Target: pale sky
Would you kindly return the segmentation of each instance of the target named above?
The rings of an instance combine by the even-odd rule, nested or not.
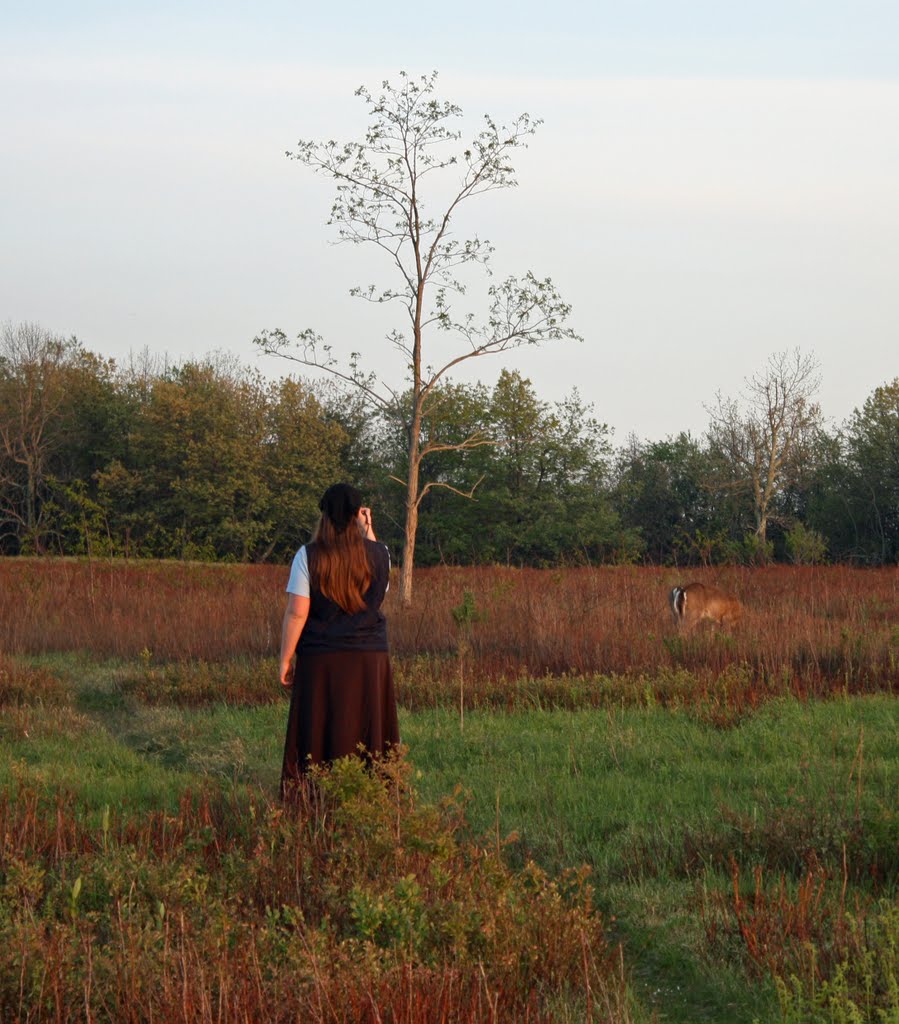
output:
[[[630,431],[653,440],[686,428],[701,433],[716,391],[734,395],[770,353],[799,346],[821,361],[823,412],[839,423],[879,385],[899,375],[899,3],[815,0],[598,3],[462,3],[432,8],[393,3],[92,3],[49,3],[4,11],[0,53],[0,225],[0,321],[32,320],[119,360],[145,347],[177,359],[225,349],[274,377],[288,366],[258,356],[251,339],[263,328],[316,329],[340,352],[362,350],[369,365],[399,374],[382,334],[392,324],[346,294],[352,285],[389,280],[389,271],[360,250],[337,246],[326,223],[334,188],[283,155],[300,138],[355,139],[365,125],[365,108],[352,92],[363,83],[376,93],[381,79],[440,70],[440,95],[462,105],[471,132],[484,112],[503,122],[525,110],[545,123],[516,163],[520,188],[478,199],[461,226],[493,241],[498,276],[530,270],[551,278],[574,308],[572,325],[586,338],[476,363],[473,375],[492,383],[503,366],[521,368],[547,400],[560,398],[576,385],[622,443]]]

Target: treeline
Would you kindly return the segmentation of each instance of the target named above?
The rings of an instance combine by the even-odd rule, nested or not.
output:
[[[393,422],[368,412],[358,397],[326,384],[288,376],[272,381],[222,355],[168,366],[146,355],[122,367],[37,325],[5,325],[0,346],[0,552],[250,561],[287,560],[317,520],[317,499],[328,484],[343,477],[357,482],[374,510],[378,535],[399,553],[403,532],[407,442]],[[840,429],[825,430],[818,414],[805,417],[803,429],[782,459],[767,462],[772,487],[760,506],[757,438],[750,419],[735,414],[723,432],[720,415],[702,438],[681,432],[661,441],[629,440],[621,447],[574,389],[561,403],[542,402],[530,380],[504,369],[494,385],[446,385],[422,427],[427,439],[438,443],[424,464],[426,490],[420,510],[416,563],[550,565],[611,562],[700,563],[759,560],[893,562],[899,558],[899,379],[876,389]],[[454,443],[475,437],[482,442],[453,452]]]

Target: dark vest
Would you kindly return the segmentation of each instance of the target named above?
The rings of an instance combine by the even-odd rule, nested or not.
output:
[[[366,608],[360,612],[349,614],[319,591],[312,582],[310,573],[310,610],[297,647],[297,655],[341,651],[388,651],[386,620],[380,608],[385,596],[389,580],[389,554],[385,545],[377,541],[364,540],[372,573],[372,580],[364,596]],[[311,568],[315,543],[307,545],[307,559]]]

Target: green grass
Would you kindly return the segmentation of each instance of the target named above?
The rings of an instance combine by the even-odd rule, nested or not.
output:
[[[628,878],[628,860],[636,840],[650,841],[660,853],[684,833],[702,834],[722,827],[722,807],[757,820],[800,803],[854,814],[858,797],[857,764],[861,747],[862,787],[860,813],[876,816],[895,806],[899,761],[899,704],[886,696],[802,705],[793,701],[771,703],[734,729],[718,730],[693,720],[688,714],[655,709],[606,712],[534,712],[511,715],[467,714],[461,736],[457,717],[444,710],[405,716],[403,736],[423,773],[422,794],[433,798],[459,782],[471,792],[470,814],[474,829],[494,827],[498,803],[500,831],[518,830],[522,844],[554,871],[573,860],[589,862],[603,879]]]
[[[0,763],[0,785],[23,772],[49,785],[64,785],[73,790],[84,803],[97,811],[108,804],[132,812],[156,809],[174,810],[185,788],[197,787],[210,776],[228,784],[244,785],[274,793],[278,787],[287,702],[260,708],[235,708],[223,704],[197,709],[145,705],[120,690],[118,682],[134,665],[120,662],[93,663],[82,656],[52,655],[31,662],[56,673],[70,685],[74,710],[88,725],[74,736],[64,727],[58,732],[25,736],[18,731],[0,732],[5,755]]]
[[[473,832],[518,833],[510,851],[517,858],[532,857],[553,872],[578,862],[592,865],[600,907],[616,917],[643,1001],[668,1022],[777,1020],[773,985],[753,983],[739,966],[706,960],[704,931],[696,911],[698,886],[728,887],[724,851],[741,853],[748,864],[773,856],[777,865],[788,870],[791,856],[801,865],[804,843],[814,840],[838,854],[845,829],[858,819],[866,836],[882,831],[880,858],[896,858],[899,707],[888,697],[821,703],[772,702],[737,728],[721,731],[696,721],[687,714],[656,710],[604,712],[535,712],[512,715],[468,714],[461,735],[457,718],[445,710],[405,717],[403,735],[421,772],[422,795],[433,799],[460,782],[470,794],[468,812]]]
[[[712,956],[699,910],[704,889],[727,890],[731,855],[746,872],[758,863],[795,881],[812,851],[837,875],[845,862],[854,890],[896,898],[899,705],[890,697],[874,696],[804,704],[788,700],[771,702],[730,729],[718,729],[687,710],[644,708],[585,711],[467,712],[462,732],[457,715],[446,709],[401,714],[400,723],[421,798],[432,802],[463,786],[471,834],[505,840],[506,855],[515,866],[532,859],[553,874],[582,863],[591,866],[598,903],[621,940],[644,1016],[666,1022],[779,1020],[773,982],[748,974],[742,961]],[[128,812],[175,808],[183,791],[214,778],[224,787],[247,787],[273,794],[278,784],[287,702],[253,708],[148,706],[117,683],[134,663],[96,663],[79,656],[51,656],[38,663],[70,687],[70,708],[32,708],[24,718],[0,712],[0,786],[22,776],[47,786],[64,785],[98,815],[107,804]]]

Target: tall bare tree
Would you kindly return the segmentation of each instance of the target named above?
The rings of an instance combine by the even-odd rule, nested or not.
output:
[[[439,399],[439,385],[461,362],[553,339],[578,337],[566,324],[570,311],[549,278],[540,279],[530,272],[489,285],[484,316],[455,309],[466,294],[465,272],[477,268],[490,277],[491,243],[477,237],[458,238],[452,230],[461,209],[478,196],[517,185],[510,157],[533,135],[540,122],[523,113],[508,126],[498,126],[488,115],[470,145],[461,144],[461,131],[454,127],[463,112],[458,106],[435,97],[437,72],[415,79],[403,73],[398,87],[384,81],[380,96],[375,98],[363,87],[356,91],[369,109],[370,123],[363,141],[346,143],[301,141],[292,158],[336,182],[337,190],[330,217],[341,241],[370,245],[381,252],[394,277],[391,286],[353,288],[350,294],[376,304],[398,303],[404,310],[405,328],[391,330],[386,338],[401,354],[407,370],[402,382],[390,382],[381,375],[363,371],[360,352],[340,364],[320,336],[309,329],[299,334],[295,348],[281,330],[263,332],[256,340],[263,350],[326,371],[360,391],[371,409],[402,424],[407,446],[405,521],[401,587],[403,604],[410,604],[418,513],[423,498],[433,486],[455,489],[449,482],[424,479],[423,463],[431,453],[464,450],[492,442],[478,430],[450,445],[421,436],[430,403]],[[452,352],[434,342],[438,332],[453,341]]]
[[[711,418],[708,432],[711,443],[725,457],[730,477],[727,486],[747,491],[751,496],[757,542],[763,551],[775,501],[799,470],[806,445],[820,427],[821,409],[814,400],[820,382],[818,362],[814,357],[796,350],[771,355],[764,369],[746,380],[745,386],[739,398],[724,397],[719,392],[715,406],[706,408]]]
[[[11,534],[16,537],[20,548],[42,551],[43,545],[43,496],[51,457],[59,445],[62,435],[58,414],[66,396],[66,373],[79,349],[77,342],[61,339],[36,323],[5,323],[0,334],[0,536]]]

